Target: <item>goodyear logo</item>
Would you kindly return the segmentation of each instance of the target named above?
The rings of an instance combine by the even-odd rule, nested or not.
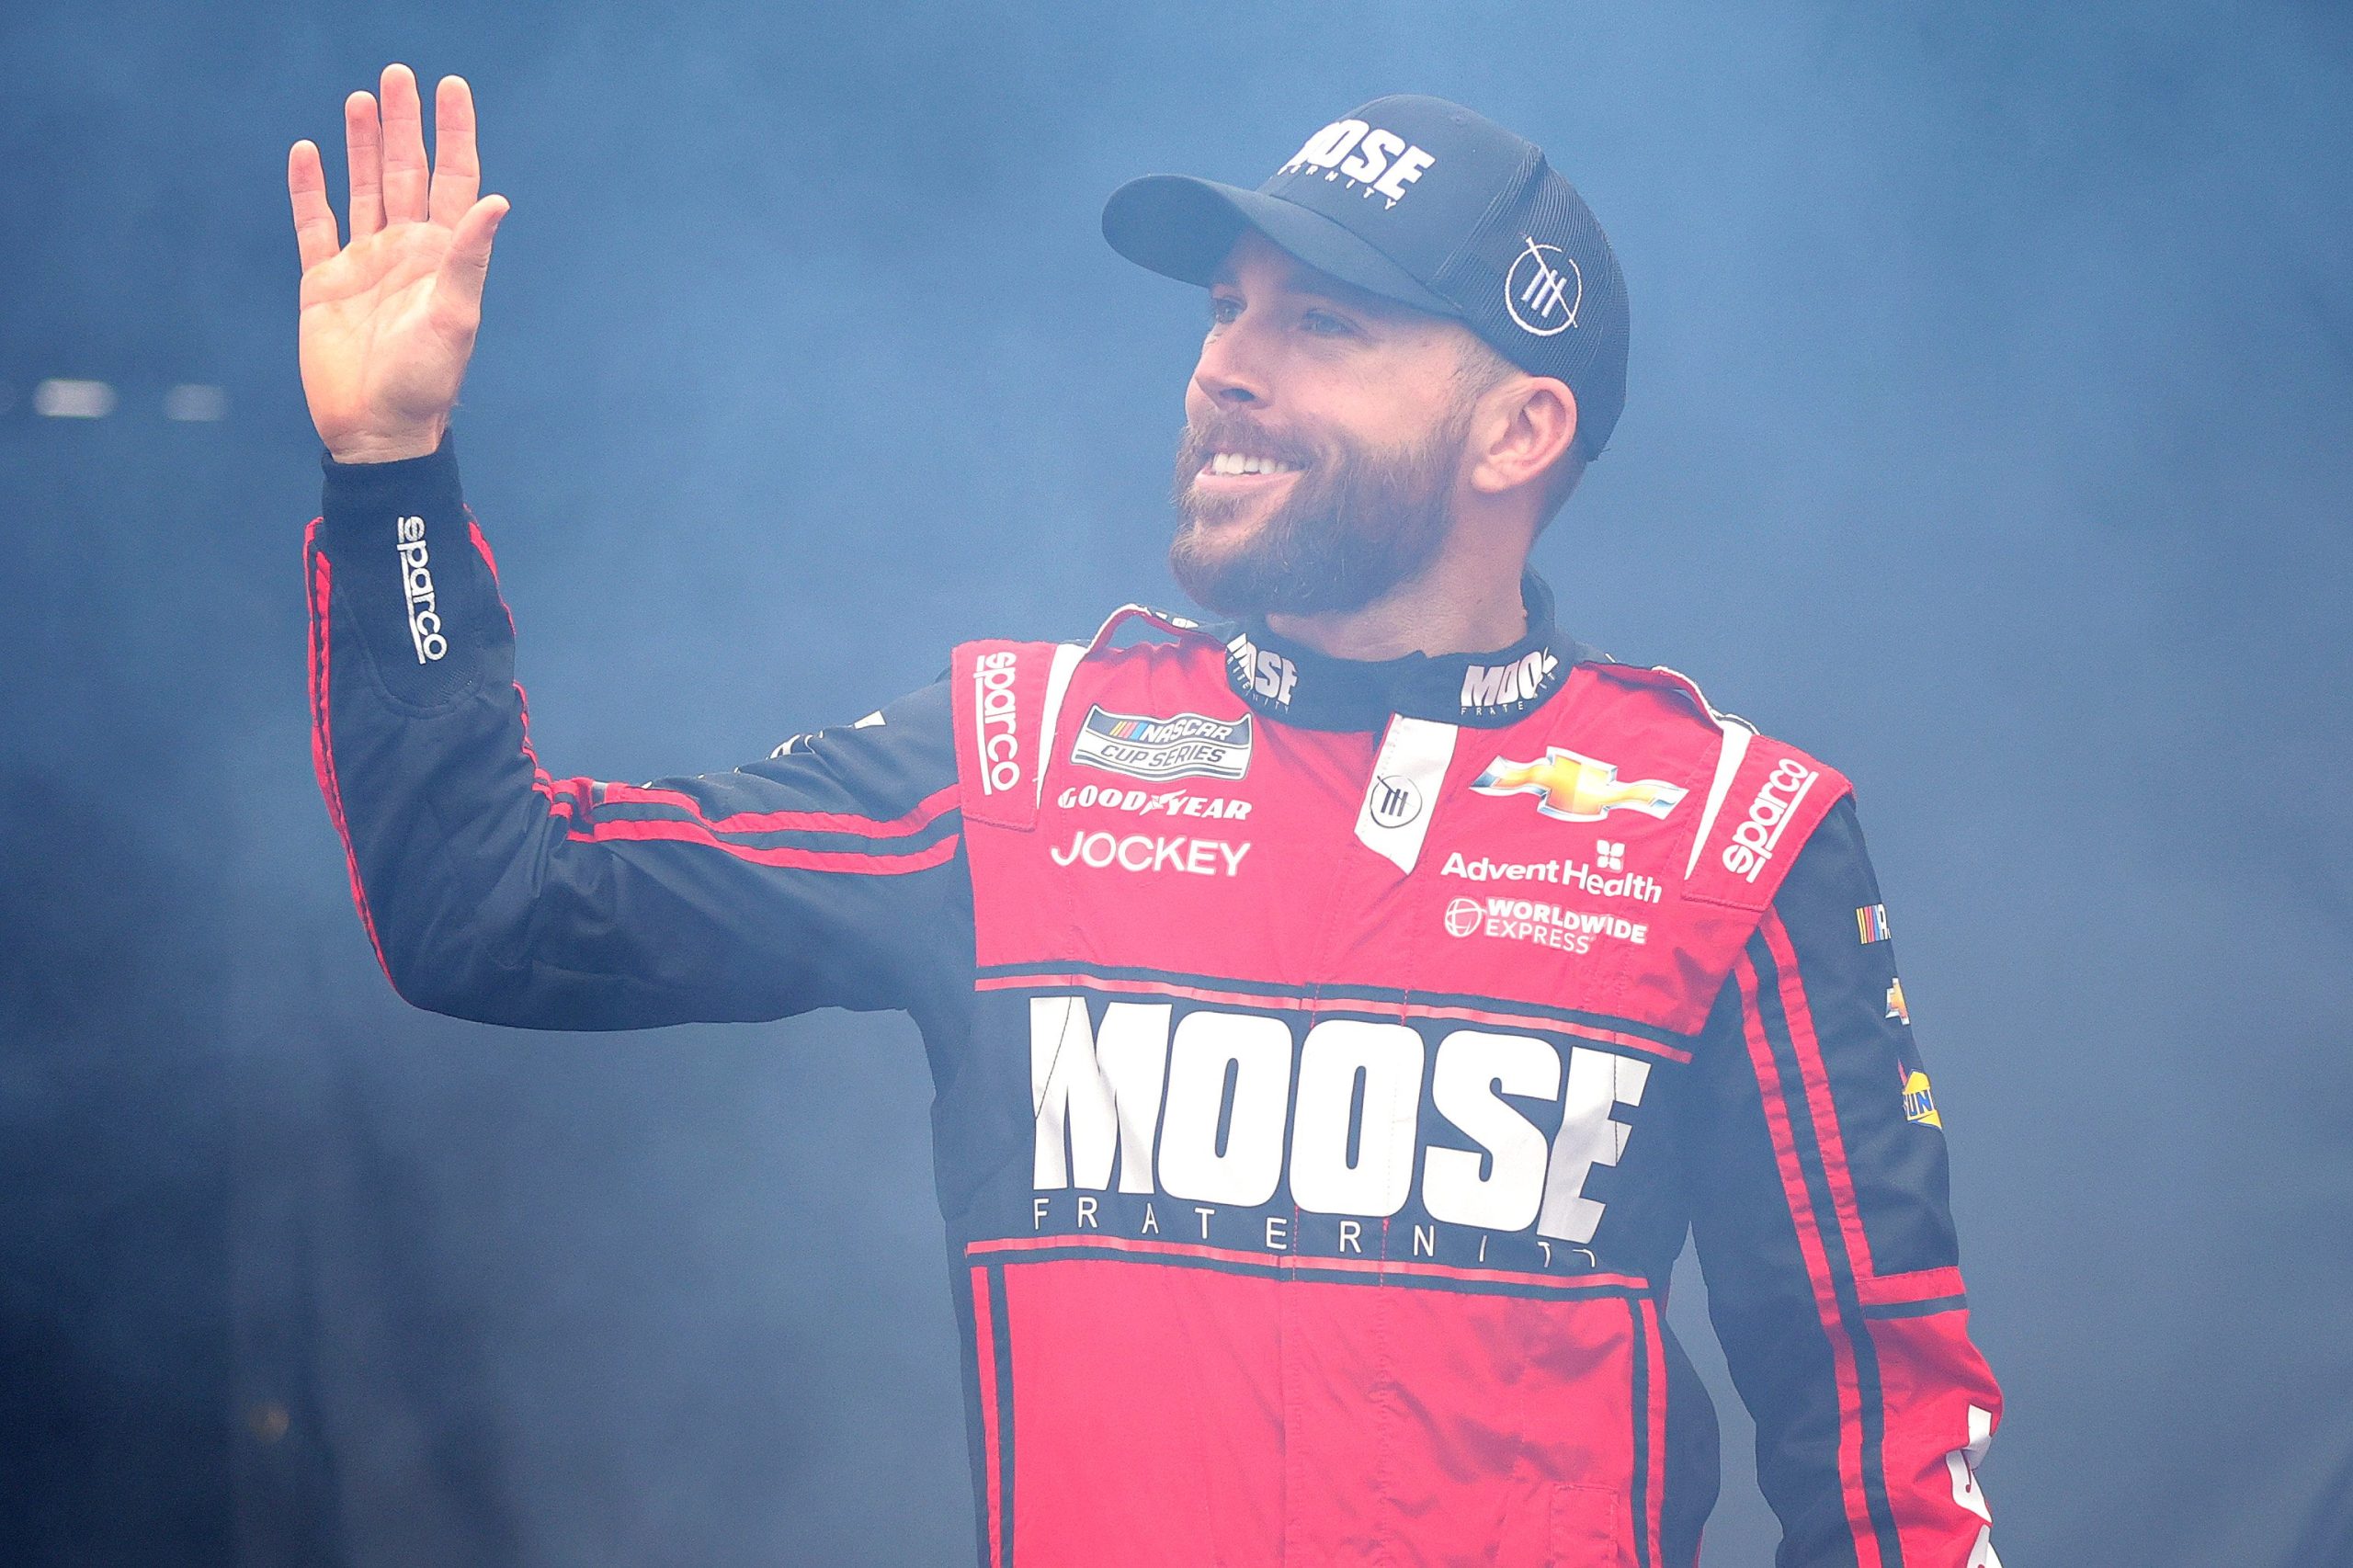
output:
[[[1620,780],[1617,766],[1557,746],[1548,748],[1544,758],[1528,762],[1495,757],[1470,787],[1476,792],[1498,797],[1525,793],[1536,796],[1538,812],[1562,821],[1597,822],[1615,810],[1629,809],[1664,820],[1688,792],[1683,788],[1656,779]]]

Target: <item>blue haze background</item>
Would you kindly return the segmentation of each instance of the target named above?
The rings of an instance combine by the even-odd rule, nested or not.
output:
[[[2348,496],[2353,498],[2353,18],[2324,3],[1260,6],[232,6],[10,7],[0,40],[0,517],[7,550],[0,726],[0,1559],[14,1563],[926,1563],[967,1561],[972,1529],[917,1040],[894,1017],[587,1039],[506,1033],[406,1011],[374,971],[306,756],[298,538],[316,506],[315,451],[295,377],[284,148],[312,135],[340,171],[338,102],[391,58],[476,84],[489,187],[512,197],[459,432],[471,500],[500,551],[542,755],[557,771],[624,778],[726,767],[928,680],[960,637],[1079,633],[1123,598],[1166,600],[1165,483],[1199,301],[1111,256],[1095,224],[1115,183],[1162,167],[1255,183],[1326,119],[1379,92],[1459,97],[1546,144],[1614,236],[1634,300],[1633,392],[1614,444],[1539,551],[1574,631],[1631,659],[1664,663],[1856,777],[1949,1137],[1977,1330],[2012,1403],[1984,1478],[2011,1568],[2353,1562],[2353,1153]],[[1727,1484],[1705,1562],[1763,1564],[1775,1537],[1726,1397]],[[48,375],[114,381],[121,410],[91,423],[34,418],[28,389]],[[226,386],[226,422],[165,424],[157,399],[177,381]],[[1674,1312],[1721,1389],[1694,1274]]]

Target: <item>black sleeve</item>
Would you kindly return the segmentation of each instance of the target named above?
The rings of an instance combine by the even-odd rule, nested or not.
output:
[[[971,888],[961,844],[949,698],[944,683],[914,694],[856,724],[794,740],[771,758],[731,772],[632,785],[551,777],[532,750],[523,694],[514,678],[514,631],[488,545],[462,502],[448,443],[431,457],[378,465],[327,465],[324,506],[306,546],[313,759],[332,818],[346,845],[356,903],[389,979],[405,999],[436,1011],[508,1025],[574,1029],[770,1017],[825,1006],[870,1008],[912,1006],[947,955],[971,960]]]
[[[1837,805],[1806,843],[1716,1006],[1697,1057],[1695,1232],[1714,1323],[1736,1385],[1756,1422],[1759,1483],[1784,1526],[1781,1568],[1902,1562],[1907,1568],[1998,1568],[1975,1471],[2001,1415],[2000,1392],[1967,1331],[1967,1309],[1948,1202],[1946,1137],[1895,969],[1886,916],[1850,799]]]

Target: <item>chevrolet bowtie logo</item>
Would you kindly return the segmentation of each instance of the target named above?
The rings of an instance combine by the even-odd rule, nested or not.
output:
[[[1656,779],[1620,780],[1616,766],[1559,747],[1548,747],[1544,759],[1524,763],[1497,756],[1472,785],[1474,791],[1495,796],[1525,793],[1538,795],[1538,810],[1545,815],[1571,822],[1600,821],[1612,810],[1630,808],[1664,820],[1688,792],[1682,788]]]

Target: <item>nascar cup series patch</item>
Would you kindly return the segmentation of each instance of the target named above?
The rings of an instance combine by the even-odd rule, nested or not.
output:
[[[1240,780],[1247,774],[1252,746],[1252,716],[1229,721],[1187,712],[1163,718],[1118,714],[1097,705],[1090,710],[1074,742],[1070,758],[1074,762],[1154,781],[1194,776]]]

